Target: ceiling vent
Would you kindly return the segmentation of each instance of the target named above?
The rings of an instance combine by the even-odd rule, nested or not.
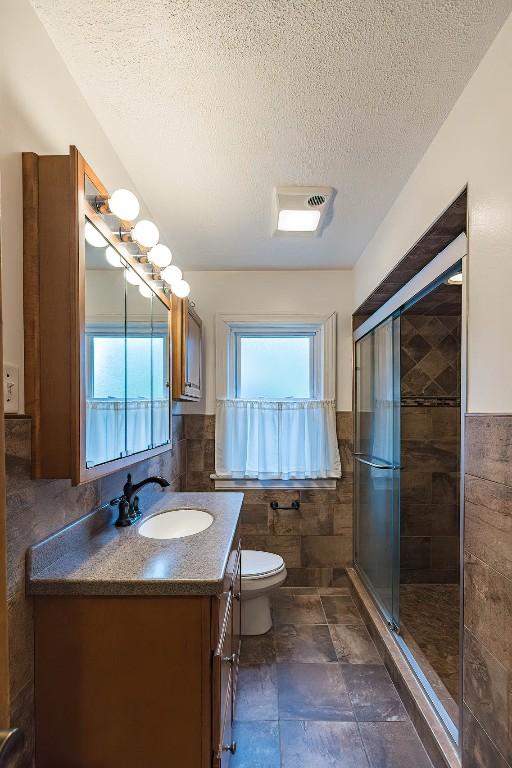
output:
[[[276,187],[274,191],[274,228],[273,235],[279,237],[314,237],[320,235],[327,223],[326,216],[331,207],[331,203],[335,193],[332,187],[299,187],[287,186],[285,187]]]

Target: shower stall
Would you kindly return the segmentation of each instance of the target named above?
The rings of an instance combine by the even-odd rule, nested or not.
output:
[[[460,597],[461,493],[461,398],[464,390],[461,364],[463,303],[462,277],[464,269],[465,236],[452,244],[385,305],[354,332],[354,433],[355,567],[404,654],[454,741],[458,741],[458,709],[460,685],[460,626],[462,615]]]

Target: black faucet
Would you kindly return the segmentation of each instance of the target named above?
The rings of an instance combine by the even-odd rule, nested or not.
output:
[[[151,476],[135,484],[132,481],[132,476],[128,472],[127,481],[124,485],[122,496],[111,500],[110,504],[113,506],[118,505],[119,509],[119,514],[115,523],[116,527],[125,527],[131,525],[135,522],[142,516],[142,512],[139,507],[139,497],[135,495],[137,491],[146,485],[152,483],[159,484],[162,488],[169,487],[169,482],[164,478],[160,476]]]

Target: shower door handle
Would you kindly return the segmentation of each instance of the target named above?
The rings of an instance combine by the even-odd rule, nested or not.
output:
[[[401,468],[400,465],[392,464],[377,463],[369,458],[365,458],[367,454],[353,453],[353,457],[359,462],[369,466],[376,469],[385,470],[397,470]]]

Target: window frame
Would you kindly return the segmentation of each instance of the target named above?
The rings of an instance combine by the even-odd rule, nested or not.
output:
[[[216,391],[217,399],[238,399],[237,394],[237,334],[258,334],[262,335],[295,333],[302,335],[311,333],[314,337],[313,367],[314,371],[314,397],[307,399],[328,400],[335,400],[336,358],[336,312],[326,315],[296,315],[284,314],[244,315],[240,314],[234,315],[220,314],[216,315]]]

